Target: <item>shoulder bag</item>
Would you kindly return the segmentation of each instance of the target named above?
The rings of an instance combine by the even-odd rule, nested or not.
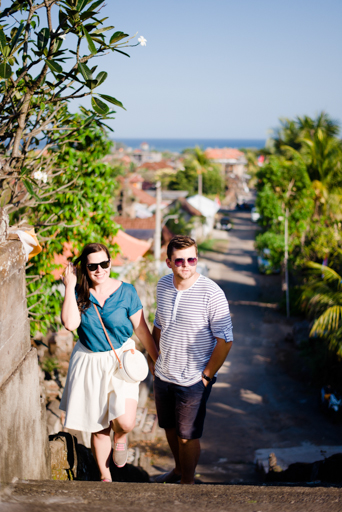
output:
[[[95,304],[93,304],[98,316],[107,339],[118,361],[119,367],[118,371],[122,379],[130,383],[134,383],[142,381],[147,377],[149,371],[148,366],[146,359],[143,354],[138,349],[132,349],[122,352],[121,361],[111,342],[109,336],[105,327],[103,321]]]

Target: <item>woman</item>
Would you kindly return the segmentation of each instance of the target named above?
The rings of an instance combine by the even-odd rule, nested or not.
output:
[[[66,411],[65,427],[77,430],[92,432],[92,450],[100,471],[102,481],[111,481],[109,466],[111,451],[110,430],[114,429],[114,442],[113,461],[119,467],[123,467],[127,460],[127,449],[126,434],[134,428],[138,401],[139,383],[128,383],[119,377],[115,355],[108,342],[94,305],[96,305],[111,341],[119,357],[123,351],[134,348],[134,342],[130,337],[134,331],[148,352],[150,368],[153,372],[153,363],[158,359],[158,352],[145,321],[141,303],[133,286],[110,277],[110,255],[105,245],[93,243],[85,246],[80,257],[76,259],[75,265],[80,264],[79,272],[80,280],[76,290],[77,278],[76,266],[69,264],[64,273],[65,295],[61,316],[63,325],[70,331],[77,329],[79,339],[71,356],[66,384],[61,403],[60,408]]]

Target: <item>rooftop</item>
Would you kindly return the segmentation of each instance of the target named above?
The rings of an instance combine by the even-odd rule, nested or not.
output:
[[[244,153],[235,148],[208,148],[205,150],[205,154],[209,159],[216,160],[225,160],[236,159],[236,160],[244,156]]]

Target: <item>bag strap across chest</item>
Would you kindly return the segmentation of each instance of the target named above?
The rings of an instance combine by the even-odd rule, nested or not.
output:
[[[108,341],[118,361],[120,369],[122,369],[122,365],[121,361],[116,352],[112,344],[106,329],[104,325],[103,321],[100,315],[97,307],[96,304],[93,303],[93,305],[95,309],[101,323],[103,330]]]

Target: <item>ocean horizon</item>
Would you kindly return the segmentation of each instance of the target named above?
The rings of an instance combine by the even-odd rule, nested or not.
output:
[[[126,147],[130,147],[134,149],[139,148],[142,143],[148,143],[151,150],[166,152],[166,151],[180,153],[187,148],[192,148],[196,146],[206,149],[209,147],[214,148],[222,148],[227,147],[240,149],[241,148],[250,148],[261,149],[265,147],[266,139],[220,139],[198,138],[186,138],[182,139],[170,138],[116,138],[111,140],[115,142],[124,144]]]

